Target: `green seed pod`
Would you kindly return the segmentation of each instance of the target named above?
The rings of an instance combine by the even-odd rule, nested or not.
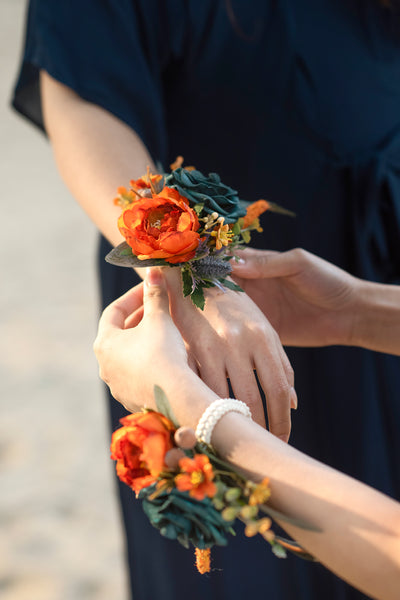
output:
[[[225,494],[225,498],[228,503],[235,502],[241,496],[241,492],[240,488],[231,488],[227,490]]]
[[[242,507],[240,511],[240,516],[247,520],[248,520],[252,519],[256,517],[258,513],[258,507],[256,506],[251,506],[247,505],[247,506]]]
[[[222,518],[226,521],[234,521],[238,514],[238,509],[233,507],[228,507],[223,510],[221,514]]]

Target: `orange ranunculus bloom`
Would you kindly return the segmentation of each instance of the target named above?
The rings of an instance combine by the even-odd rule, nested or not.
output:
[[[165,187],[160,193],[151,197],[140,199],[124,210],[118,221],[119,229],[134,253],[140,260],[161,258],[170,263],[185,262],[193,258],[201,238],[197,232],[200,225],[195,211],[190,208],[188,200],[175,189]]]
[[[162,470],[166,467],[164,460],[166,452],[173,447],[171,435],[175,430],[173,423],[160,413],[150,411],[129,415],[120,420],[123,426],[113,433],[111,444],[111,458],[117,461],[116,469],[118,477],[132,488],[135,492],[154,483]]]
[[[203,454],[196,454],[193,459],[187,457],[183,458],[179,461],[179,465],[182,472],[175,477],[176,488],[180,491],[189,491],[190,496],[198,500],[203,500],[205,496],[212,497],[216,494],[217,488],[213,481],[214,475],[212,466],[207,456]]]

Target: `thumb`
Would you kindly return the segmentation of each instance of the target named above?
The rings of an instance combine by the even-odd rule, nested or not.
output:
[[[147,268],[144,283],[143,297],[144,313],[144,317],[157,313],[165,313],[169,315],[169,299],[165,279],[162,270],[158,268],[153,267],[151,268]]]

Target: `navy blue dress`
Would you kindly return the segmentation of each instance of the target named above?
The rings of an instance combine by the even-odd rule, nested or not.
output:
[[[138,133],[155,161],[168,165],[179,153],[203,172],[216,171],[247,200],[265,197],[297,212],[296,220],[268,214],[264,220],[264,234],[253,238],[259,247],[283,250],[300,245],[364,279],[400,284],[400,16],[373,0],[249,0],[244,3],[213,0],[32,0],[30,7],[24,59],[14,98],[14,107],[43,128],[37,70],[44,69],[86,99],[113,113]],[[400,358],[351,348],[289,349],[301,407],[293,417],[292,444],[305,452],[393,496],[400,500]],[[148,523],[128,486],[120,488],[133,596],[137,600],[241,600],[247,597],[268,597],[274,600],[350,600],[364,597],[319,565],[306,563],[290,556],[285,562],[273,556],[263,539],[244,540],[240,531],[227,548],[213,551],[213,572],[203,577],[195,572],[192,553],[162,538]],[[108,249],[102,240],[99,257],[104,304],[109,302],[133,284],[134,276],[129,270],[112,267],[102,260]],[[110,400],[111,427],[116,427],[123,410],[117,402]]]

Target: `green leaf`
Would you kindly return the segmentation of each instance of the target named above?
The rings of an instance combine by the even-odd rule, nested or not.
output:
[[[244,290],[234,282],[227,279],[221,279],[220,281],[223,285],[225,287],[232,290],[240,292],[243,292]]]
[[[233,227],[232,230],[232,231],[234,234],[235,235],[239,235],[241,230],[241,227],[239,222],[236,222]]]
[[[157,408],[158,412],[162,413],[165,416],[173,423],[176,428],[179,428],[179,424],[174,414],[171,406],[167,396],[162,388],[155,384],[154,389],[154,395]]]
[[[184,269],[180,272],[182,272],[183,292],[183,295],[186,297],[192,293],[193,285],[193,281],[191,273],[191,271],[187,269]]]
[[[193,292],[190,297],[191,297],[193,304],[201,310],[204,310],[205,302],[203,287],[202,285],[198,285]]]
[[[250,232],[248,231],[242,231],[241,234],[243,240],[247,245],[250,242],[251,238]]]

